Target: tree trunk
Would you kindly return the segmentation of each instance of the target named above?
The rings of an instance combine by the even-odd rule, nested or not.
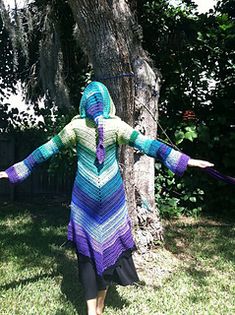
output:
[[[155,92],[159,90],[159,79],[150,66],[146,55],[141,45],[141,40],[139,34],[139,27],[127,1],[123,0],[116,1],[108,0],[69,0],[68,2],[72,10],[77,26],[78,40],[84,51],[88,56],[90,62],[94,70],[95,79],[105,84],[109,90],[117,109],[117,114],[129,124],[135,127],[145,134],[153,138],[156,136],[156,123],[158,94]],[[148,225],[150,215],[154,220],[154,222],[160,222],[155,210],[154,191],[154,160],[148,157],[136,153],[134,158],[132,149],[126,148],[122,151],[121,158],[121,164],[123,164],[123,175],[125,184],[130,215],[134,224]],[[145,229],[144,234],[148,235],[144,238],[149,241],[150,237],[153,233]],[[141,244],[146,245],[141,234]],[[133,72],[134,76],[130,76]]]

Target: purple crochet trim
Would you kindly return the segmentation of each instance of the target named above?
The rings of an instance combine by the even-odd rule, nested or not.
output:
[[[175,174],[181,177],[182,177],[184,173],[187,168],[188,162],[190,158],[188,155],[184,154],[182,154],[182,155],[175,170]]]
[[[16,169],[12,166],[9,167],[9,168],[4,171],[7,173],[9,181],[13,184],[17,182],[19,178],[17,177],[19,177],[15,170]]]

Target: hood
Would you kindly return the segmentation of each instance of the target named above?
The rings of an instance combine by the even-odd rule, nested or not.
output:
[[[106,119],[115,116],[115,111],[116,113],[115,107],[111,98],[108,90],[105,85],[99,82],[94,81],[89,84],[85,89],[82,96],[79,109],[81,118],[88,118],[94,121],[96,125],[98,133],[97,145],[96,152],[96,156],[99,164],[103,164],[106,154],[104,146],[104,118]]]
[[[103,116],[105,118],[109,118],[115,116],[116,111],[115,107],[108,90],[106,86],[103,84],[99,82],[95,81],[93,81],[86,87],[84,91],[81,99],[79,109],[81,119],[82,118],[89,118],[93,120],[95,120],[95,118],[99,116]]]

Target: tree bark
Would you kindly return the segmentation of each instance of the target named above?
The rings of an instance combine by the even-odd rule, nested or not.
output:
[[[159,78],[148,63],[148,59],[145,52],[142,47],[139,32],[139,27],[135,19],[134,13],[131,10],[129,5],[136,1],[128,2],[124,0],[115,1],[109,0],[67,0],[70,6],[77,24],[77,31],[79,43],[88,57],[94,71],[95,79],[105,84],[109,90],[117,109],[117,114],[129,124],[135,127],[145,134],[155,139],[156,134],[156,128],[157,108],[159,85]],[[159,222],[155,208],[154,193],[154,160],[150,158],[137,153],[133,156],[133,150],[129,148],[125,148],[121,155],[121,164],[123,164],[123,175],[125,184],[130,215],[134,224],[148,225],[150,215],[155,222]],[[149,241],[149,236],[153,235],[152,231],[148,234],[146,228],[144,233],[149,235],[145,239]],[[131,76],[125,76],[122,74],[128,74]],[[143,240],[143,234],[140,238]],[[130,75],[132,72],[134,76]]]

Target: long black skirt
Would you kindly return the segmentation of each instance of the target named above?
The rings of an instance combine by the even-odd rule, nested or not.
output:
[[[78,261],[79,275],[79,279],[83,287],[86,300],[93,299],[97,297],[98,291],[105,290],[109,286],[113,284],[118,284],[124,286],[130,285],[135,283],[139,281],[139,279],[133,260],[131,252],[125,252],[119,259],[114,266],[105,270],[102,276],[97,275],[95,267],[92,261],[88,258],[77,253]]]

